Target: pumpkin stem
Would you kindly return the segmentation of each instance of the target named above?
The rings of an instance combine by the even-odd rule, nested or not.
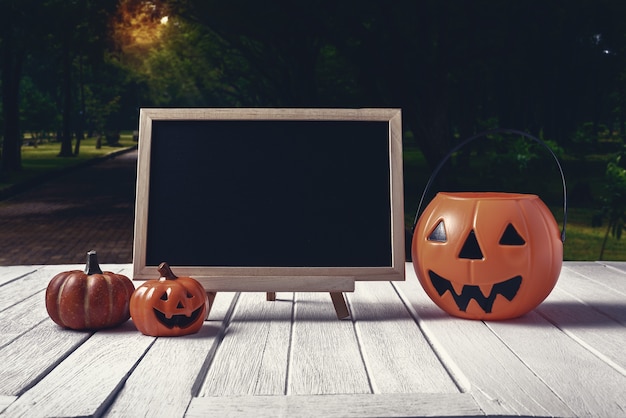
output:
[[[101,274],[103,273],[99,266],[97,255],[95,250],[92,250],[87,253],[87,260],[85,270],[85,274],[90,275],[97,274]]]
[[[158,270],[161,276],[162,277],[169,280],[174,280],[178,278],[172,271],[170,267],[167,262],[163,262],[158,266]]]

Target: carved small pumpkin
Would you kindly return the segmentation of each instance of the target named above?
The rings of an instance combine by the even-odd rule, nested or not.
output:
[[[130,303],[130,310],[131,316],[138,330],[146,335],[155,336],[178,336],[196,333],[200,330],[207,315],[209,307],[207,294],[204,288],[198,281],[189,277],[176,277],[167,263],[163,262],[159,265],[158,270],[161,276],[158,280],[148,280],[134,291]]]
[[[47,287],[45,299],[47,311],[52,320],[63,327],[79,330],[86,329],[97,329],[113,327],[121,324],[130,318],[129,305],[130,298],[135,288],[129,278],[123,275],[101,270],[98,264],[96,251],[90,251],[87,255],[87,261],[85,271],[73,270],[60,273],[53,277]]]
[[[549,294],[556,284],[562,265],[563,245],[558,225],[546,205],[535,195],[504,193],[471,193],[439,193],[424,210],[415,228],[412,246],[412,258],[416,275],[427,294],[440,308],[454,316],[473,319],[503,319],[521,316],[538,306]]]

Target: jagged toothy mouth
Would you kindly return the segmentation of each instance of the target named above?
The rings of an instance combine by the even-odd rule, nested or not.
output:
[[[451,281],[444,278],[431,270],[428,273],[434,288],[440,296],[443,296],[448,290],[454,299],[459,310],[465,312],[469,303],[472,299],[482,308],[485,313],[491,313],[496,296],[500,295],[510,301],[515,297],[521,285],[522,280],[522,276],[518,275],[504,281],[493,284],[493,285],[487,297],[478,285],[463,285],[461,293],[457,293]]]
[[[194,310],[190,316],[187,316],[182,314],[178,315],[174,315],[173,314],[171,318],[167,318],[165,314],[156,309],[153,308],[155,315],[160,323],[171,329],[175,327],[178,327],[182,329],[186,328],[196,322],[202,311],[202,306],[195,310]]]

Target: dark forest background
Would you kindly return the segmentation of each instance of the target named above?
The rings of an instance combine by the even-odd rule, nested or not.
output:
[[[81,139],[92,136],[115,137],[122,130],[136,130],[140,107],[389,107],[402,108],[407,167],[419,160],[424,173],[428,173],[457,141],[488,128],[501,127],[519,129],[546,140],[579,178],[587,170],[576,162],[598,152],[607,157],[601,161],[602,176],[609,160],[619,167],[626,125],[626,2],[619,0],[393,0],[280,0],[264,2],[237,0],[0,0],[1,177],[20,170],[23,141],[58,141],[61,158],[79,154]],[[575,178],[573,198],[582,204],[593,197],[597,184]],[[522,164],[532,151],[516,143],[509,155]],[[425,180],[405,179],[416,195]],[[626,172],[619,172],[617,182],[626,189]],[[621,211],[626,208],[626,191],[620,189]],[[556,181],[555,202],[559,199],[557,177]]]
[[[70,139],[98,130],[134,129],[140,106],[191,106],[402,107],[405,127],[430,164],[439,160],[455,138],[464,137],[486,127],[498,125],[523,129],[566,147],[591,140],[603,129],[622,135],[626,124],[626,7],[625,1],[580,1],[415,0],[405,1],[349,0],[339,1],[313,0],[299,1],[123,0],[119,2],[96,0],[1,0],[0,5],[0,27],[2,107],[2,171],[19,168],[16,147],[24,132],[58,134],[64,145],[60,154],[71,154]]]

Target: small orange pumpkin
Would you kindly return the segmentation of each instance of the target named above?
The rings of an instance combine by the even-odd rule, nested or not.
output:
[[[209,305],[207,293],[202,285],[194,279],[189,277],[176,277],[167,263],[163,262],[159,265],[158,270],[161,275],[160,279],[147,281],[136,289],[131,298],[130,305],[130,314],[138,330],[146,335],[155,336],[181,336],[198,332],[208,314]]]
[[[45,298],[46,308],[51,319],[56,323],[64,327],[77,330],[88,329],[99,329],[113,327],[121,324],[130,318],[129,305],[130,298],[135,288],[129,278],[123,275],[110,272],[103,272],[98,264],[96,251],[88,251],[85,271],[73,270],[60,273],[53,277],[48,285]]]

